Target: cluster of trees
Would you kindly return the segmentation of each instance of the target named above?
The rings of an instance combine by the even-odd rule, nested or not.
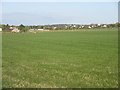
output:
[[[114,23],[116,24],[100,24],[100,26],[97,24],[84,25],[74,24],[59,24],[51,25],[47,25],[46,24],[45,29],[54,30],[54,29],[57,30],[71,30],[78,29],[82,29],[82,25],[84,29],[88,29],[89,27],[93,28],[103,28],[104,25],[106,25],[108,29],[109,28],[113,28],[117,27],[115,28],[120,27],[120,23]],[[56,29],[53,27],[58,27]],[[94,27],[92,27],[92,26],[93,26]]]
[[[13,30],[9,28],[12,27],[14,27],[19,29],[21,32],[25,32],[29,30],[30,28],[25,26],[22,24],[18,26],[11,25],[11,26],[8,24],[4,25],[6,24],[2,24],[1,26],[0,24],[0,29],[1,27],[3,31],[8,31]]]
[[[97,26],[94,28],[99,28],[101,27],[96,24],[86,25],[71,24],[62,24],[48,25],[39,25],[25,26],[22,24],[18,26],[10,25],[12,26],[8,25],[10,24],[4,25],[5,24],[1,25],[0,26],[1,27],[3,31],[10,31],[11,30],[10,27],[14,27],[18,28],[21,32],[26,32],[31,29],[42,29],[55,30],[69,30],[80,29],[81,26],[84,26],[84,28],[88,28],[88,26]],[[118,22],[114,24],[105,24],[107,25],[107,29],[108,28],[120,27],[120,23]]]
[[[83,28],[87,29],[89,26],[97,26],[95,27],[92,28],[101,28],[102,25],[103,27],[103,25],[107,25],[107,29],[108,28],[120,27],[120,23],[116,22],[118,23],[112,24],[101,24],[101,26],[100,26],[98,26],[98,24],[82,25],[76,24],[62,24],[48,25],[43,25],[45,26],[41,25],[33,26],[29,26],[30,28],[37,29],[41,29],[54,30],[71,30],[80,29],[81,26],[85,26]]]
[[[120,23],[118,22],[114,24],[108,24],[108,27],[120,27]]]
[[[4,30],[9,30],[10,26],[8,24],[6,25],[2,24],[4,25],[0,25],[0,27]]]
[[[22,31],[20,32],[27,32],[30,28],[29,27],[25,27],[22,23],[19,27],[18,25],[18,29]]]

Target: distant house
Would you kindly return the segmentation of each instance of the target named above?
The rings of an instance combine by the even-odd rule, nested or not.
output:
[[[78,27],[81,29],[82,27],[83,26]]]
[[[107,26],[105,23],[102,27],[106,28]]]
[[[88,26],[89,29],[93,27],[89,26]]]
[[[15,33],[19,33],[21,31],[17,28],[15,28],[10,32]]]
[[[56,30],[57,28],[58,27],[53,27],[53,30]]]
[[[2,30],[2,28],[0,28],[0,33]]]
[[[72,26],[75,27],[76,27],[76,25]]]
[[[9,27],[10,30],[16,29],[16,27]]]
[[[102,26],[100,25],[102,24],[97,24],[98,27]]]
[[[30,31],[36,30],[34,29],[30,29]]]
[[[83,29],[85,26],[82,26]]]
[[[38,31],[43,31],[45,29],[38,29]]]
[[[95,25],[90,26],[93,28],[98,27]]]

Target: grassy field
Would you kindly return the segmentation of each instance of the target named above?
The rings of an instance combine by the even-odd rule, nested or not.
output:
[[[33,34],[35,33],[26,33],[22,34],[18,33],[3,33],[3,50],[2,48],[3,54],[3,67],[2,65],[3,71],[3,77],[2,75],[3,81],[3,88],[15,88],[19,87],[28,88],[107,88],[111,88],[118,87],[118,52],[117,54],[118,48],[118,34],[117,29],[94,30],[90,29],[92,30],[72,31],[50,32],[44,32]]]

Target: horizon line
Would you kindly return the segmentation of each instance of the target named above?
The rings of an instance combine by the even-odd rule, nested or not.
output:
[[[120,22],[116,22],[114,23],[97,23],[85,24],[73,23],[59,23],[47,24],[30,24],[32,25],[28,24],[30,25],[23,24],[22,23],[18,25],[10,24],[9,24],[7,25],[13,26],[17,26],[21,25],[21,24],[25,26],[33,26],[44,25],[42,26],[47,25],[60,25],[64,24],[71,25],[69,24],[80,25],[85,25],[98,24],[113,24],[120,23]],[[0,24],[1,25],[6,25],[8,24]]]

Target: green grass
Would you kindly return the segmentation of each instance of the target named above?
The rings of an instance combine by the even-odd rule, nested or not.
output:
[[[110,29],[102,30],[98,29],[98,30],[75,31],[47,32],[35,33],[37,34],[31,33],[18,34],[12,33],[3,33],[3,62],[3,77],[2,75],[3,81],[3,88],[58,88],[117,88],[118,86],[118,52],[117,54],[118,48],[118,33],[117,29]]]

